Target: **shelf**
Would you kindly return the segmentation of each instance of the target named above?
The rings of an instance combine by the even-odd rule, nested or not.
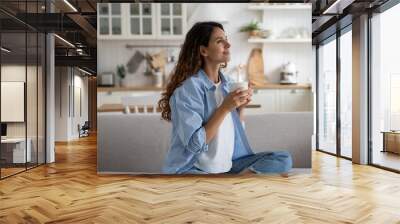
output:
[[[265,38],[267,39],[257,38],[250,38],[249,40],[248,38],[248,43],[268,43],[272,44],[281,43],[294,43],[298,44],[305,43],[310,43],[312,42],[311,38],[293,38],[271,39]]]
[[[312,8],[311,4],[249,4],[248,9],[251,10],[311,10]]]

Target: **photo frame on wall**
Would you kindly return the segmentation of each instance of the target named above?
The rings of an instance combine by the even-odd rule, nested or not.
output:
[[[24,116],[25,88],[25,82],[14,82],[2,81],[1,84],[1,122],[24,122]]]

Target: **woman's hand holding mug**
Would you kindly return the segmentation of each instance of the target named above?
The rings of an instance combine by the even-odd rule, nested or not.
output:
[[[248,105],[251,101],[253,93],[253,91],[252,84],[251,86],[249,82],[248,86],[248,90],[247,88],[248,93],[247,102],[243,104],[239,107],[238,106],[239,111],[240,111]]]
[[[253,91],[250,85],[246,83],[246,88],[242,88],[245,86],[243,86],[244,82],[242,82],[239,84],[233,83],[234,88],[230,89],[232,90],[225,98],[221,106],[222,107],[227,111],[230,111],[236,108],[241,108],[245,106],[251,101],[251,96],[252,98]]]

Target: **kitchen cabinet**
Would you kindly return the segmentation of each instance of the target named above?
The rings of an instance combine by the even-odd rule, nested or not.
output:
[[[285,112],[308,111],[313,111],[312,104],[312,94],[310,89],[262,89],[258,90],[254,90],[253,98],[251,104],[256,104],[262,106],[259,108],[254,108],[246,110],[246,114],[253,114],[275,112]]]
[[[160,3],[158,9],[159,9],[157,15],[159,27],[158,25],[158,38],[173,38],[171,39],[179,38],[183,39],[184,35],[184,31],[186,28],[186,9],[184,4],[180,3]]]
[[[129,35],[133,38],[150,38],[155,37],[155,22],[154,17],[155,5],[148,3],[130,3],[128,8],[129,10],[128,25]]]
[[[121,39],[150,40],[183,40],[186,29],[186,5],[183,3],[98,3],[98,39],[112,39],[110,40]]]
[[[271,89],[272,90],[254,90],[254,91],[251,104],[256,104],[261,105],[261,108],[259,108],[248,110],[245,112],[247,113],[272,112],[276,112],[278,111],[277,102],[277,93],[279,93],[275,90]]]
[[[122,104],[121,97],[125,95],[124,92],[111,92],[113,93],[105,92],[98,92],[97,95],[97,107],[99,107],[103,105],[104,104]]]
[[[108,3],[101,3],[99,4],[98,5],[98,25],[99,23],[98,35],[103,36],[121,36],[122,34],[122,12],[121,3],[116,3],[112,4]]]
[[[278,111],[284,112],[297,111],[312,111],[312,95],[310,90],[297,89],[293,89],[291,90],[279,90],[278,99],[276,100],[280,103],[277,106]]]
[[[98,108],[106,104],[122,104],[122,97],[129,96],[143,96],[155,94],[160,94],[160,98],[161,96],[161,91],[148,91],[142,90],[144,91],[123,91],[103,92],[98,92],[97,95],[97,106]]]

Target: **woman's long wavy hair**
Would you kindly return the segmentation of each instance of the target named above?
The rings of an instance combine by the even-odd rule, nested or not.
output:
[[[193,25],[193,26],[186,35],[185,40],[180,52],[177,64],[173,71],[171,75],[168,83],[166,87],[166,91],[162,93],[162,97],[158,103],[158,105],[161,110],[161,118],[167,121],[171,121],[171,110],[170,106],[169,101],[175,89],[179,87],[186,79],[195,74],[196,74],[198,70],[204,66],[204,59],[200,53],[200,46],[204,46],[207,47],[211,37],[214,28],[217,27],[223,30],[223,26],[219,23],[215,22],[199,22]],[[226,64],[222,67],[226,67]]]

